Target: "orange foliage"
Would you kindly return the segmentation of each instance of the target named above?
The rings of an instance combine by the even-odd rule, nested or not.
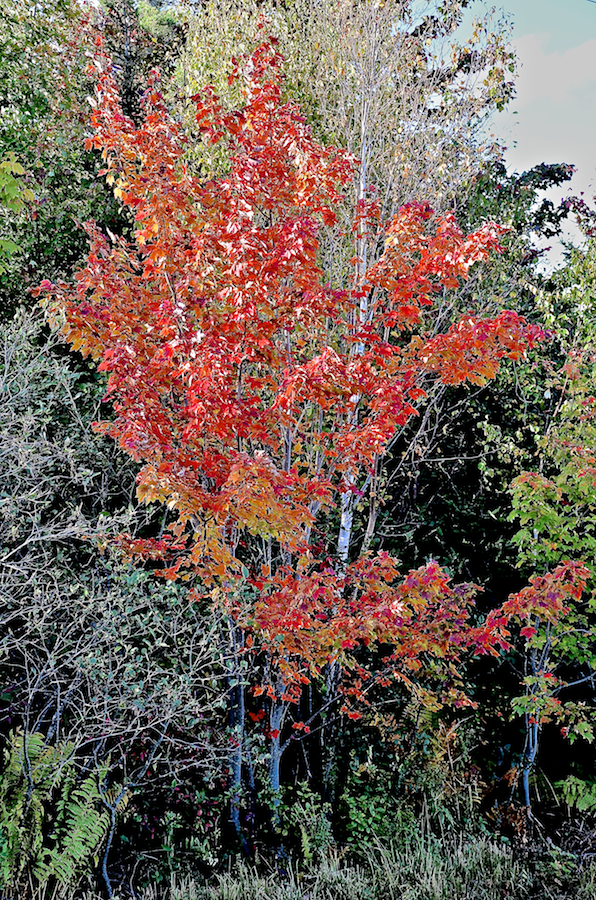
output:
[[[192,579],[195,596],[213,596],[238,618],[276,660],[289,698],[297,697],[302,683],[331,661],[341,662],[350,674],[346,697],[363,697],[367,672],[356,663],[353,650],[373,643],[386,648],[386,670],[409,682],[429,655],[443,668],[446,695],[458,699],[454,664],[465,647],[492,653],[503,643],[504,613],[481,628],[470,627],[471,587],[453,587],[435,562],[401,578],[391,557],[362,555],[345,568],[330,556],[319,536],[333,527],[332,510],[340,491],[358,484],[401,426],[416,414],[430,377],[452,384],[493,379],[502,358],[518,358],[537,335],[523,319],[509,311],[487,321],[471,312],[442,334],[426,333],[423,319],[438,293],[458,286],[475,263],[497,248],[499,229],[491,224],[466,237],[450,215],[436,222],[427,206],[409,205],[384,227],[373,204],[355,209],[354,229],[384,235],[384,252],[362,277],[349,276],[343,289],[327,285],[318,257],[320,229],[337,226],[336,208],[353,179],[358,162],[343,150],[318,144],[293,103],[282,101],[282,61],[270,39],[234,71],[245,95],[243,108],[226,112],[210,87],[194,97],[197,123],[205,141],[225,145],[230,161],[228,174],[216,178],[193,175],[185,161],[186,137],[165,108],[155,79],[146,91],[144,123],[138,128],[123,115],[109,62],[98,47],[96,100],[87,147],[102,151],[105,177],[136,221],[133,241],[105,235],[89,222],[90,254],[75,284],[41,285],[51,315],[74,349],[100,362],[115,416],[97,426],[142,465],[137,482],[140,501],[167,504],[175,517],[168,537],[156,542],[120,539],[131,555],[161,560],[167,577]],[[367,316],[360,315],[362,297],[367,297]]]

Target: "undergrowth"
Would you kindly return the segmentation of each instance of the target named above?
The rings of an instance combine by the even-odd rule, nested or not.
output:
[[[354,856],[332,852],[324,859],[302,871],[290,865],[265,874],[243,863],[209,883],[175,877],[169,886],[155,885],[147,887],[137,896],[139,900],[594,900],[596,896],[596,864],[581,867],[574,856],[552,847],[538,851],[516,851],[509,845],[482,836],[477,839],[449,837],[442,839],[422,832],[408,835],[398,842],[361,847]]]

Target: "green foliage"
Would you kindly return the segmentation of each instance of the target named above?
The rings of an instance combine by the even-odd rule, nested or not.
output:
[[[401,819],[401,813],[393,795],[393,788],[391,776],[384,768],[375,766],[370,753],[368,760],[360,765],[353,755],[347,782],[339,803],[340,813],[348,841],[354,846],[360,846],[372,837],[385,840],[395,828],[396,819]]]
[[[593,814],[596,813],[596,781],[583,779],[573,775],[569,775],[565,780],[557,782],[555,786],[561,793],[564,801],[570,809]]]
[[[539,441],[543,456],[543,464],[549,472],[548,476],[539,471],[521,474],[512,484],[512,518],[518,518],[521,527],[513,538],[519,550],[520,563],[543,570],[566,559],[582,559],[589,562],[596,557],[596,490],[592,452],[596,435],[593,418],[590,414],[592,379],[591,365],[582,375],[581,381],[571,381],[565,387],[566,397],[561,404],[557,423],[546,437]]]
[[[596,712],[592,673],[596,658],[594,639],[595,588],[593,562],[596,555],[596,469],[594,451],[596,444],[596,404],[594,388],[596,337],[594,295],[593,248],[591,240],[582,251],[571,252],[568,264],[551,278],[549,285],[536,292],[536,307],[550,331],[550,342],[542,357],[542,389],[546,408],[541,427],[534,421],[535,452],[530,471],[523,471],[511,482],[512,511],[510,519],[520,525],[512,540],[517,550],[519,568],[526,573],[544,573],[545,583],[562,563],[585,564],[587,590],[583,596],[568,596],[555,617],[549,615],[544,602],[520,618],[522,642],[518,643],[523,694],[512,699],[513,714],[524,718],[525,745],[522,757],[522,780],[526,805],[530,805],[529,776],[538,754],[542,726],[550,722],[559,723],[564,738],[593,741]]]
[[[21,249],[3,262],[0,283],[3,299],[0,318],[9,318],[20,305],[32,306],[27,291],[44,276],[61,277],[68,275],[84,251],[86,240],[79,223],[95,216],[114,226],[115,205],[100,183],[95,181],[95,160],[83,150],[84,133],[88,116],[86,69],[90,37],[85,22],[89,10],[74,0],[42,0],[33,4],[25,0],[0,0],[0,91],[3,101],[0,117],[0,159],[9,159],[14,152],[27,175],[20,175],[27,205],[6,209],[0,219],[0,239]]]
[[[438,711],[413,698],[399,714],[377,710],[368,718],[367,727],[355,742],[344,787],[338,804],[339,820],[335,834],[342,840],[347,839],[353,847],[367,841],[372,833],[382,842],[397,829],[401,835],[417,829],[418,816],[422,815],[428,828],[437,833],[448,833],[454,829],[467,834],[483,833],[485,828],[480,809],[487,789],[476,761],[475,752],[482,736],[476,715],[454,716],[452,710]]]
[[[332,808],[330,804],[321,802],[320,797],[305,783],[300,783],[294,788],[284,789],[282,800],[278,808],[279,822],[279,830],[287,849],[296,852],[307,866],[324,858],[334,844],[331,823]]]
[[[593,394],[596,369],[596,336],[593,297],[579,305],[576,294],[579,286],[560,296],[560,328],[555,338],[568,358],[559,370],[553,360],[544,393],[558,398],[542,434],[536,439],[538,464],[534,471],[523,472],[511,484],[512,511],[511,520],[520,522],[513,540],[518,550],[519,566],[526,571],[548,572],[565,560],[582,560],[589,568],[596,557],[596,465],[594,454],[596,443],[596,401]],[[592,668],[596,662],[593,638],[595,600],[593,594],[579,603],[570,604],[557,628],[546,628],[545,623],[527,623],[536,627],[536,633],[528,636],[528,646],[550,657],[558,665],[565,664]],[[555,670],[547,664],[542,673],[546,674]],[[567,277],[578,277],[572,266]]]
[[[9,153],[4,159],[0,160],[0,206],[15,212],[19,211],[24,207],[26,203],[33,201],[33,195],[32,191],[23,186],[21,182],[17,176],[22,176],[26,173],[22,166],[18,162],[14,153]]]
[[[93,219],[118,234],[129,232],[132,224],[97,174],[102,160],[84,150],[91,87],[85,74],[92,52],[94,34],[91,22],[99,17],[97,8],[71,0],[42,0],[33,4],[25,0],[0,0],[0,90],[3,100],[0,116],[0,208],[7,194],[14,195],[15,185],[8,167],[14,152],[27,172],[20,195],[27,205],[6,202],[0,220],[0,290],[4,296],[0,316],[7,319],[20,305],[31,306],[28,291],[44,278],[57,279],[69,277],[85,252],[88,240],[81,223]],[[137,6],[127,0],[113,0],[101,26],[106,40],[121,63],[121,80],[131,105],[137,108],[148,70],[160,64],[166,78],[172,73],[185,36],[177,14],[168,9],[160,11],[148,3]]]
[[[26,204],[34,199],[33,193],[29,188],[25,187],[20,179],[25,173],[24,169],[17,161],[14,153],[10,153],[0,160],[0,213],[18,213],[24,208]],[[6,271],[7,266],[6,259],[22,249],[14,241],[7,237],[0,237],[0,275]]]
[[[573,166],[561,163],[557,164],[540,163],[521,173],[508,174],[504,162],[498,158],[488,162],[473,180],[466,201],[466,211],[471,226],[482,220],[495,218],[512,231],[502,238],[508,261],[528,271],[529,265],[537,258],[531,249],[532,239],[537,236],[551,237],[560,233],[562,221],[569,216],[569,208],[563,202],[556,208],[551,200],[539,200],[539,192],[562,185],[572,177],[574,171]]]
[[[25,734],[20,731],[12,733],[4,752],[3,776],[0,782],[0,867],[3,889],[18,892],[25,884],[43,888],[54,880],[65,890],[71,892],[96,858],[109,826],[109,817],[101,798],[98,782],[105,777],[105,770],[81,773],[77,770],[72,743],[48,746],[42,733]]]
[[[84,18],[84,8],[73,0],[38,0],[34,3],[24,0],[0,0],[0,45],[2,49],[0,60],[0,93],[3,99],[0,115],[0,147],[14,150],[21,160],[51,138],[58,111],[78,113],[76,98],[85,65],[83,55],[75,53],[70,43],[74,36],[74,31]],[[62,125],[62,148],[66,146],[76,127],[72,118],[68,115]],[[79,118],[78,128],[83,124]]]
[[[594,297],[596,250],[591,239],[583,250],[572,253],[567,266],[553,277],[549,293],[541,291],[537,299],[537,305],[546,324],[552,331],[549,359],[544,364],[547,377],[543,387],[545,398],[551,401],[549,415],[545,422],[543,433],[537,435],[537,465],[535,470],[522,473],[512,484],[512,519],[518,519],[521,527],[515,537],[521,566],[542,571],[567,559],[583,559],[589,566],[596,554],[596,472],[594,454],[596,443],[596,401],[594,397],[594,381],[596,374],[596,305]]]

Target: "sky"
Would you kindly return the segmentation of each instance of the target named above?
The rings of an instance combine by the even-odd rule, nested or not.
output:
[[[516,96],[505,112],[495,115],[489,129],[507,148],[505,158],[509,170],[524,171],[541,162],[551,163],[560,162],[575,164],[577,171],[571,182],[545,194],[558,202],[565,193],[584,194],[588,201],[596,194],[596,3],[585,0],[494,0],[489,4],[478,0],[472,7],[470,18],[490,5],[502,9],[513,24],[513,42],[518,58],[519,67]],[[560,261],[560,247],[554,246],[550,254],[550,267]]]

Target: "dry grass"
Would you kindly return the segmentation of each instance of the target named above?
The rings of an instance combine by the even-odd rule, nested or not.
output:
[[[302,872],[290,869],[284,873],[260,874],[244,865],[208,884],[201,884],[189,879],[173,881],[169,889],[148,888],[141,894],[142,900],[596,900],[596,866],[579,869],[572,856],[553,850],[533,858],[515,855],[509,846],[499,844],[486,838],[439,841],[432,836],[414,833],[395,845],[364,848],[357,865],[332,854],[317,866]]]

